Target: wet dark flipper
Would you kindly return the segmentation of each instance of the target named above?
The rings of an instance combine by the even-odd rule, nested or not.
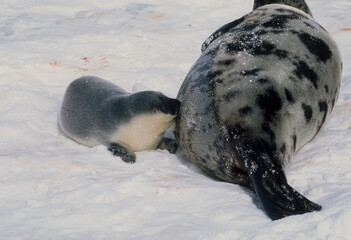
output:
[[[173,139],[163,137],[161,141],[157,147],[157,149],[166,150],[167,150],[172,154],[176,153],[177,149],[178,149],[178,145],[176,141]]]
[[[255,159],[248,160],[249,171],[248,172],[251,179],[254,185],[255,191],[263,206],[268,216],[273,220],[276,220],[291,215],[301,214],[321,210],[321,206],[311,201],[296,191],[288,184],[284,173],[281,167],[271,161],[268,155],[263,154]]]
[[[287,180],[281,164],[282,158],[275,157],[276,155],[272,147],[262,141],[258,141],[252,142],[246,132],[241,129],[230,129],[229,133],[229,137],[235,140],[233,144],[228,144],[228,148],[234,149],[235,154],[236,164],[247,173],[253,184],[254,191],[260,200],[265,211],[272,220],[276,220],[291,215],[296,215],[321,210],[321,206],[311,201],[292,188],[287,182]],[[268,154],[267,149],[271,149],[270,154]]]
[[[114,156],[122,157],[121,158],[122,160],[127,163],[134,163],[136,160],[136,156],[134,152],[129,148],[126,146],[122,146],[121,144],[115,143],[110,143],[108,147],[108,150],[112,152]]]

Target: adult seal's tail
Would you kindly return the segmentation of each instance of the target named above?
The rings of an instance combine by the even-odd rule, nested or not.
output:
[[[166,130],[172,125],[179,110],[180,102],[176,99],[172,99],[165,96],[161,92],[147,91],[130,94],[119,87],[109,82],[99,78],[91,76],[86,76],[73,81],[68,87],[64,96],[59,117],[59,124],[64,134],[79,143],[90,147],[98,145],[106,145],[113,154],[121,157],[123,161],[131,163],[135,161],[135,152],[157,148],[166,149],[173,153],[177,150],[177,145],[174,140],[162,137]]]
[[[284,1],[255,1],[254,11],[222,27],[215,32],[203,43],[201,55],[186,77],[178,93],[178,98],[181,102],[180,115],[175,127],[175,136],[187,157],[208,174],[222,180],[242,185],[251,189],[257,194],[267,215],[272,219],[279,219],[289,215],[300,214],[321,210],[321,206],[309,200],[297,192],[288,184],[283,170],[284,164],[296,152],[316,135],[331,112],[339,93],[342,65],[339,50],[328,32],[311,18],[309,8],[303,0],[286,0]],[[264,5],[273,2],[278,4]]]

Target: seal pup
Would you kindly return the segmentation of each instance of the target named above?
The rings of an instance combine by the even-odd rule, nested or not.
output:
[[[98,145],[105,145],[115,155],[121,157],[124,162],[133,163],[136,159],[135,152],[157,148],[166,149],[172,153],[176,153],[177,145],[173,139],[164,138],[163,136],[166,130],[173,124],[181,103],[176,99],[169,98],[159,92],[151,91],[146,91],[130,94],[114,84],[100,78],[92,76],[84,76],[73,81],[68,87],[64,96],[59,117],[59,125],[63,132],[66,136],[83,145],[90,147]]]
[[[321,206],[309,200],[295,190],[288,184],[284,171],[284,165],[299,149],[316,135],[331,112],[339,95],[342,64],[338,48],[328,32],[315,21],[312,16],[299,9],[284,4],[295,2],[294,6],[307,6],[303,0],[280,0],[280,4],[262,5],[265,1],[255,0],[255,6],[261,6],[241,18],[227,24],[213,33],[202,45],[202,53],[187,75],[176,97],[182,102],[174,131],[179,145],[189,159],[208,174],[221,180],[242,185],[254,191],[268,216],[273,220],[279,219],[290,215],[301,214],[320,210]]]

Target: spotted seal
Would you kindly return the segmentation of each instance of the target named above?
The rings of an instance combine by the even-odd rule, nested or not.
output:
[[[268,216],[275,221],[286,216],[321,210],[321,206],[307,199],[289,185],[284,172],[284,166],[299,149],[316,135],[332,111],[339,94],[342,64],[338,48],[328,32],[313,19],[304,0],[294,0],[268,1],[280,3],[264,5],[266,1],[256,0],[254,11],[225,25],[213,33],[202,45],[202,53],[187,75],[180,89],[177,97],[181,102],[180,114],[176,122],[175,135],[179,145],[189,159],[208,174],[221,180],[241,185],[253,190],[256,194]],[[295,7],[285,5],[293,2]],[[295,8],[300,6],[302,10]]]
[[[59,117],[59,125],[65,135],[70,138],[83,145],[91,147],[98,145],[106,145],[113,154],[121,157],[123,161],[131,163],[136,161],[135,152],[157,148],[166,149],[173,153],[177,150],[177,145],[174,140],[163,137],[164,132],[173,124],[181,103],[176,99],[169,98],[159,92],[151,91],[146,91],[130,94],[114,84],[100,78],[90,76],[86,76],[75,80],[68,87],[64,96]]]

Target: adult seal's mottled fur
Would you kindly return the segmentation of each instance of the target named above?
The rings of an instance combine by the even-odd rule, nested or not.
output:
[[[98,145],[106,145],[113,154],[119,156],[126,162],[135,162],[135,154],[134,152],[159,148],[168,150],[172,153],[176,152],[177,146],[174,140],[163,137],[164,133],[174,122],[176,115],[179,110],[180,102],[176,99],[172,99],[165,96],[161,92],[147,91],[130,94],[119,87],[109,82],[99,78],[91,76],[87,76],[78,79],[72,82],[68,87],[64,96],[59,117],[59,125],[65,135],[79,143],[90,147]]]
[[[256,0],[255,2],[254,0],[254,5],[253,9],[255,9],[262,6],[270,4],[282,3],[283,4],[297,8],[312,16],[312,14],[308,6],[305,1],[301,0]]]
[[[268,216],[272,219],[278,219],[286,216],[321,210],[321,206],[312,202],[297,192],[288,184],[283,170],[284,164],[296,152],[316,135],[331,112],[339,93],[342,65],[338,48],[326,30],[313,20],[304,1],[285,0],[277,3],[293,3],[295,7],[301,6],[306,13],[296,8],[283,4],[263,5],[243,17],[225,25],[211,35],[202,46],[202,54],[184,80],[177,97],[181,102],[180,114],[176,124],[175,136],[186,156],[208,174],[222,180],[242,185],[251,189],[255,192]],[[256,0],[254,6],[261,6],[265,1]]]

